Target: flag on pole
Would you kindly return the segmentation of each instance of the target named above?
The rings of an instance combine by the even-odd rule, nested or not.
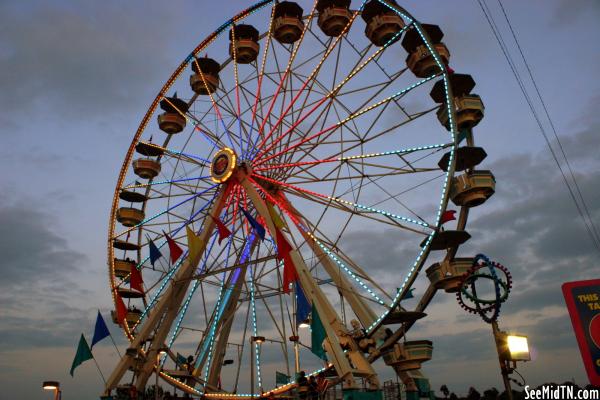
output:
[[[276,228],[281,229],[287,228],[287,226],[285,222],[281,217],[279,213],[278,213],[270,202],[266,203],[268,210],[268,211],[274,224]]]
[[[91,349],[97,343],[107,337],[111,335],[106,324],[99,310],[98,311],[97,318],[96,320],[93,338],[92,340]]]
[[[116,294],[116,309],[117,321],[119,324],[123,324],[123,322],[126,318],[127,314],[127,308],[124,303],[121,297],[117,292]]]
[[[183,251],[179,245],[163,231],[163,233],[167,241],[169,247],[170,253],[171,263],[174,264],[177,260],[183,253]]]
[[[222,240],[228,237],[232,234],[231,232],[222,221],[218,217],[216,218],[211,216],[217,227],[217,228],[219,236],[218,242],[220,246]]]
[[[186,225],[186,229],[188,244],[189,255],[191,259],[192,259],[196,258],[199,254],[202,243],[201,239],[196,235],[190,227]]]
[[[132,289],[134,289],[142,293],[144,292],[143,285],[143,281],[141,273],[137,268],[136,266],[132,266],[130,275],[129,280],[131,290]]]
[[[70,374],[73,378],[75,368],[82,364],[84,362],[88,360],[93,359],[93,356],[86,340],[85,339],[82,333],[80,339],[78,346],[77,351],[70,370]]]
[[[262,240],[264,240],[265,236],[265,228],[258,222],[242,207],[240,207],[240,208],[244,214],[249,223]]]
[[[311,352],[320,358],[326,361],[326,354],[325,350],[323,346],[323,342],[327,337],[325,329],[321,321],[320,317],[314,304],[313,304],[311,313],[312,317],[311,322]]]
[[[149,249],[149,255],[152,266],[154,267],[155,262],[160,258],[162,257],[162,255],[160,251],[154,243],[150,238],[148,238],[149,242],[148,241]]]
[[[307,299],[301,286],[299,281],[296,281],[296,324],[298,325],[303,322],[307,320],[311,311],[311,305]]]
[[[440,223],[443,224],[450,221],[455,220],[456,220],[455,214],[456,212],[456,210],[447,210],[442,214],[441,218]]]

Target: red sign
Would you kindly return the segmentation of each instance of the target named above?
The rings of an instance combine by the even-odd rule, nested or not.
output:
[[[600,279],[593,280],[563,283],[562,289],[577,339],[580,350],[590,383],[596,386],[600,386]]]

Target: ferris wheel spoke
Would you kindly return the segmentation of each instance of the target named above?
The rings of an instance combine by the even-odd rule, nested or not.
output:
[[[292,150],[307,142],[325,134],[346,124],[350,121],[367,113],[389,102],[396,98],[403,96],[415,88],[435,78],[439,74],[435,74],[416,83],[384,99],[372,104],[349,116],[333,125],[305,138],[294,144],[289,146],[285,149],[280,151],[265,158],[259,160],[256,165],[261,165],[285,152]]]
[[[332,90],[328,94],[324,96],[319,104],[320,105],[328,99],[332,99],[350,79],[355,76],[367,65],[379,55],[392,43],[394,43],[395,39],[407,28],[405,28],[397,33],[393,38],[389,40],[360,65],[354,67],[350,74]],[[314,80],[318,74],[320,67],[331,52],[328,48],[328,52],[324,56],[319,64],[313,71],[305,82],[301,90],[299,91],[297,96],[299,96],[309,80]],[[282,136],[288,135],[292,129],[290,129],[278,138],[273,141],[269,146],[257,153],[256,158],[260,159],[262,155],[266,153],[273,148],[274,144],[282,139]],[[307,117],[314,112],[317,107],[314,107],[301,119],[302,121]],[[345,30],[351,25],[358,14],[358,10],[347,25]],[[343,35],[338,36],[331,49],[345,36]],[[288,110],[286,110],[280,118],[281,119],[286,115]],[[365,2],[364,1],[360,8],[361,10]]]
[[[164,210],[159,212],[151,217],[145,219],[139,223],[114,237],[119,237],[143,226],[148,222],[152,221],[161,216],[192,200],[201,196],[205,194],[209,191],[215,189],[219,185],[212,185],[207,189],[201,192],[187,198]]]
[[[382,215],[386,217],[420,226],[421,228],[435,229],[434,226],[422,220],[417,220],[408,217],[402,216],[383,210],[367,206],[319,193],[293,185],[285,182],[277,181],[261,175],[254,174],[253,175],[262,180],[273,183],[282,187],[287,192],[285,193],[296,194],[293,192],[300,192],[315,197],[338,203],[347,206],[352,207],[352,209],[348,208],[348,212],[357,212],[362,215],[364,213],[374,213]],[[419,231],[400,225],[404,228],[420,234],[426,234],[423,232]]]
[[[340,35],[335,38],[317,65],[312,71],[304,82],[294,98],[288,106],[288,107],[280,116],[278,120],[275,124],[275,128],[279,125],[280,121],[284,119],[290,109],[300,96],[310,81],[312,81],[317,75],[325,61],[341,41],[341,39],[352,25],[366,1],[363,1],[359,9],[353,13],[348,22],[343,29]],[[256,153],[256,158],[258,159],[272,148],[281,140],[282,136],[287,134],[290,132],[288,131],[275,140],[271,141],[271,144],[265,148]],[[265,144],[267,140],[274,132],[274,128],[271,128],[271,130],[258,146],[259,149]],[[328,96],[326,96],[318,103],[319,105],[327,100]],[[314,109],[311,109],[310,115]],[[300,122],[296,122],[295,126]],[[302,121],[305,118],[301,118]]]
[[[167,97],[163,96],[161,100],[164,100],[181,116],[186,119],[186,121],[191,122],[195,129],[202,134],[203,134],[206,139],[213,145],[218,147],[221,143],[219,138],[212,134],[210,130],[202,126],[201,122],[195,119],[194,116],[188,113],[181,110]]]
[[[260,116],[263,121],[262,108],[263,108],[261,92],[267,59],[268,51],[271,46],[273,21],[274,19],[276,2],[273,3],[269,20],[269,25],[266,39],[266,43],[264,47],[262,59],[260,73],[258,70],[258,65],[256,65],[257,85],[252,113],[250,133],[249,132],[250,143],[246,152],[250,152],[254,149],[249,147],[254,145],[254,140],[252,139],[252,135],[257,115],[257,109],[260,102],[261,116]]]
[[[290,54],[285,71],[278,85],[274,95],[270,102],[266,116],[263,119],[258,129],[258,136],[263,136],[266,122],[270,120],[270,116],[278,96],[281,91],[283,83],[285,82],[288,76],[299,49],[303,42],[306,33],[310,28],[315,12],[317,1],[315,0],[308,18],[308,21],[304,25],[301,35],[296,44],[294,44],[293,49]],[[260,148],[264,143],[267,137],[263,137],[263,138],[257,147]],[[271,125],[271,131],[275,128]]]
[[[154,181],[147,183],[143,184],[139,183],[131,185],[128,185],[122,188],[123,190],[128,189],[144,188],[157,185],[173,184],[183,182],[195,181],[200,180],[205,180],[210,179],[210,176],[198,176],[200,177],[187,178],[168,180],[158,181]]]

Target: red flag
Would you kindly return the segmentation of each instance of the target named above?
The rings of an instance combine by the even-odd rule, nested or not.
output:
[[[211,216],[217,227],[218,232],[219,236],[218,243],[221,244],[222,240],[228,237],[232,234],[231,232],[219,218],[216,218]]]
[[[123,322],[126,318],[127,313],[127,309],[121,297],[118,293],[115,294],[116,298],[116,307],[117,321],[119,324],[123,324]]]
[[[446,67],[448,74],[452,75],[453,74],[456,72],[448,65],[446,65]]]
[[[284,260],[283,283],[283,289],[282,287],[284,293],[289,293],[290,289],[290,284],[299,279],[293,262],[289,253],[285,255]]]
[[[447,210],[442,214],[440,223],[443,224],[449,221],[456,220],[455,214],[456,212],[456,210]]]
[[[141,273],[135,266],[132,266],[131,272],[129,280],[131,290],[132,289],[134,289],[142,293],[144,292],[143,285],[143,281]]]
[[[168,243],[169,248],[170,252],[171,263],[174,264],[179,257],[183,254],[183,251],[179,245],[163,231],[163,232]]]
[[[276,232],[276,241],[278,252],[277,259],[280,260],[284,260],[286,256],[288,256],[292,248],[288,242],[285,237],[278,228],[275,228]]]

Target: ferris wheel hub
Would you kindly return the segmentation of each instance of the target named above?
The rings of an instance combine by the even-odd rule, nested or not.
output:
[[[238,158],[234,150],[228,147],[224,147],[215,154],[213,158],[210,166],[211,178],[214,182],[219,183],[223,183],[227,181],[232,175],[237,166],[237,162]]]

